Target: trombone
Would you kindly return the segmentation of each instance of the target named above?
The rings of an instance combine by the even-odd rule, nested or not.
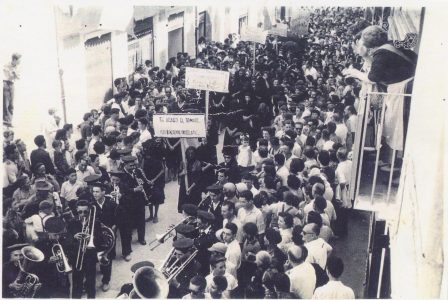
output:
[[[92,206],[89,212],[89,216],[82,219],[82,229],[81,233],[83,234],[83,238],[81,239],[78,251],[76,263],[76,270],[80,271],[82,269],[85,253],[87,249],[91,249],[95,248],[94,243],[94,232],[96,213],[96,207]],[[89,235],[88,241],[86,240]]]
[[[169,283],[180,274],[191,261],[197,256],[198,252],[197,248],[194,251],[184,262],[182,262],[178,259],[177,258],[173,260],[175,248],[173,248],[168,255],[160,269],[160,270],[166,278],[168,282]]]
[[[165,233],[161,234],[156,234],[156,238],[149,242],[148,246],[152,246],[151,245],[156,242],[158,243],[150,249],[152,251],[158,247],[170,238],[174,236],[173,232],[179,225],[184,224],[194,221],[194,217],[189,216],[191,217],[187,217],[183,220],[175,225],[170,226],[166,231]]]

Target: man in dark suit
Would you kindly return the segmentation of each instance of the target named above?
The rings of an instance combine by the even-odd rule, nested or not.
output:
[[[198,208],[209,212],[213,214],[215,218],[211,225],[213,230],[216,231],[222,228],[223,218],[221,213],[221,209],[223,201],[222,192],[222,186],[215,184],[207,187],[208,196],[202,203]]]
[[[49,154],[45,149],[46,149],[46,143],[45,139],[43,135],[39,135],[35,137],[34,142],[38,148],[32,151],[30,157],[32,170],[35,170],[36,165],[39,163],[43,163],[45,166],[46,171],[50,174],[54,175],[55,173],[55,169],[52,161]]]
[[[92,191],[93,197],[95,201],[93,205],[96,207],[96,218],[103,224],[108,227],[112,229],[112,231],[116,232],[118,212],[118,206],[109,196],[105,196],[105,192],[106,188],[104,184],[100,182],[93,183]],[[111,262],[108,264],[100,264],[100,270],[103,275],[102,282],[102,289],[104,292],[108,291],[110,287],[109,284],[111,278],[112,268],[112,264]],[[113,248],[109,253],[104,253],[104,260],[112,260],[115,256],[115,244]]]

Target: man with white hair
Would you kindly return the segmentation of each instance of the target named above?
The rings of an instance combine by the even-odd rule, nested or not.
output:
[[[235,204],[236,202],[237,204],[238,199],[236,196],[236,187],[234,183],[229,182],[223,185],[224,202],[225,201],[229,201]]]

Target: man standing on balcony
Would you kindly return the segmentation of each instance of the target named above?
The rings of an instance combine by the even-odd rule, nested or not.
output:
[[[18,70],[18,66],[20,62],[21,55],[17,53],[13,53],[11,62],[3,67],[4,76],[3,85],[3,120],[5,125],[11,126],[14,106],[13,104],[14,96],[14,82],[20,78]]]

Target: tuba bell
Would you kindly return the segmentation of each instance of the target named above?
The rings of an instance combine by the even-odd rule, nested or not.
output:
[[[40,282],[39,277],[32,273],[30,273],[31,268],[37,263],[42,262],[45,257],[44,253],[35,247],[31,246],[24,246],[21,251],[24,258],[23,262],[19,263],[20,270],[15,282],[15,283],[23,285],[20,290],[13,290],[12,293],[14,297],[23,298],[33,298],[35,294],[40,287],[38,285]]]
[[[142,299],[152,299],[156,298],[161,299],[166,299],[168,295],[169,289],[169,284],[164,275],[159,271],[152,267],[146,266],[138,269],[135,273],[133,279],[133,288],[129,295],[125,294],[117,298]]]

